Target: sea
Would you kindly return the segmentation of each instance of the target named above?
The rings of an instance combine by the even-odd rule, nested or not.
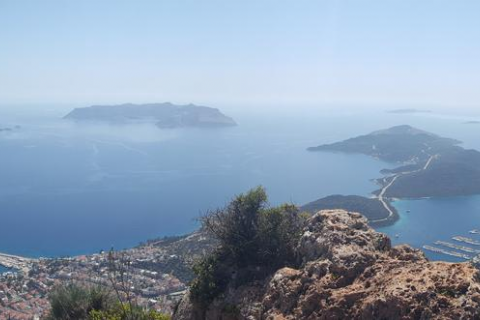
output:
[[[464,123],[478,119],[474,116],[438,113],[392,114],[381,109],[366,111],[359,108],[295,108],[279,110],[268,108],[222,110],[239,122],[237,127],[208,129],[179,129],[161,130],[151,125],[115,126],[100,124],[78,124],[61,119],[67,109],[32,107],[25,109],[2,106],[0,112],[0,127],[14,127],[14,131],[0,132],[0,252],[35,257],[60,257],[94,253],[112,248],[118,250],[135,246],[149,239],[188,233],[199,227],[198,218],[204,213],[226,205],[234,196],[260,185],[266,188],[271,206],[286,202],[300,205],[331,194],[352,194],[368,196],[377,188],[373,179],[380,177],[380,169],[398,166],[362,155],[305,151],[308,147],[338,141],[395,125],[407,124],[464,142],[464,147],[480,149],[480,125]],[[396,201],[394,205],[400,213],[400,220],[395,225],[378,229],[390,235],[394,244],[406,243],[420,249],[439,240],[452,242],[451,237],[461,235],[480,240],[480,235],[470,234],[470,230],[480,227],[480,196]],[[461,261],[457,258],[425,251],[428,257],[435,260]]]

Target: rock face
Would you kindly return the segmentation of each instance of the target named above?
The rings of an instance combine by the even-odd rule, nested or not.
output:
[[[475,267],[468,263],[429,262],[420,251],[407,246],[392,247],[388,237],[371,229],[361,215],[340,210],[320,211],[311,218],[298,245],[297,251],[302,263],[300,269],[282,268],[263,281],[236,288],[230,287],[221,298],[214,301],[205,311],[191,302],[188,295],[181,301],[172,319],[178,320],[197,319],[359,319],[480,319],[480,286],[479,273]]]

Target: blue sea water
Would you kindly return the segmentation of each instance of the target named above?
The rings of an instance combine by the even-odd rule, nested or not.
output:
[[[429,245],[437,247],[442,247],[435,244],[434,242],[439,240],[469,247],[480,251],[480,246],[474,246],[452,240],[452,236],[461,236],[480,241],[480,235],[474,234],[470,234],[469,231],[475,229],[480,229],[480,196],[473,196],[469,197],[437,198],[429,199],[396,201],[394,205],[397,209],[400,215],[399,221],[394,225],[378,229],[379,231],[387,233],[391,238],[393,244],[398,244],[407,243],[417,248],[422,248],[423,245]],[[428,251],[424,251],[431,260],[461,261],[464,259]]]
[[[302,204],[330,194],[355,194],[368,196],[377,186],[370,180],[379,177],[380,169],[395,166],[365,156],[334,153],[313,153],[305,151],[307,147],[340,140],[393,125],[408,124],[465,141],[467,146],[476,147],[475,133],[480,127],[463,125],[461,120],[449,117],[398,115],[351,111],[339,113],[326,112],[275,114],[270,112],[238,113],[230,114],[240,123],[237,127],[218,129],[197,129],[163,130],[148,126],[122,127],[71,124],[58,119],[57,115],[24,118],[17,116],[10,117],[7,124],[20,124],[20,130],[0,136],[0,252],[34,256],[63,256],[96,252],[103,249],[130,247],[151,238],[190,232],[198,226],[196,219],[201,213],[225,205],[234,195],[259,185],[266,186],[272,204],[287,202]],[[435,239],[445,239],[477,227],[479,198],[471,197],[456,199],[405,201],[395,203],[401,213],[401,220],[393,227],[381,229],[390,234],[399,233],[398,243],[404,241],[419,246]],[[454,219],[463,220],[452,228]]]

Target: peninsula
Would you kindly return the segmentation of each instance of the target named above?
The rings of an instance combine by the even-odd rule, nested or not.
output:
[[[168,102],[166,103],[138,104],[129,104],[102,106],[98,105],[84,108],[79,108],[75,109],[65,116],[64,119],[85,122],[100,122],[112,124],[127,124],[152,123],[161,128],[201,127],[224,127],[235,126],[236,122],[231,118],[221,113],[218,109],[190,104],[188,105],[175,105]]]
[[[303,211],[314,214],[322,210],[328,210],[341,209],[352,212],[359,212],[368,219],[369,225],[376,227],[384,226],[395,222],[398,218],[398,214],[395,208],[387,202],[384,203],[377,198],[369,198],[356,195],[332,195],[311,202],[304,205],[300,208]]]
[[[405,125],[379,131],[340,142],[309,148],[310,151],[327,151],[365,154],[385,161],[399,163],[399,168],[381,170],[385,176],[377,181],[383,187],[375,192],[380,201],[393,198],[411,198],[456,196],[480,194],[480,152],[475,150],[467,150],[459,146],[461,142],[455,139],[445,138]]]

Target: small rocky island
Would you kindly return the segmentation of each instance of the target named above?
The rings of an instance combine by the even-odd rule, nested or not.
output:
[[[426,113],[431,113],[431,111],[430,110],[416,109],[411,108],[408,108],[404,109],[399,109],[389,110],[388,113],[397,114],[409,114]]]
[[[19,130],[21,127],[18,125],[17,125],[13,127],[4,127],[0,126],[0,133],[5,132],[3,133],[7,132],[5,133],[16,131],[14,130]]]
[[[307,150],[314,151],[327,151],[365,154],[389,162],[399,163],[400,167],[381,171],[386,176],[378,181],[382,188],[375,192],[379,199],[406,198],[442,197],[480,194],[480,152],[475,150],[467,150],[459,146],[461,142],[454,139],[446,138],[421,130],[406,125],[402,125],[339,142],[310,148]]]
[[[152,123],[161,128],[201,127],[226,127],[238,125],[233,119],[221,113],[218,109],[202,106],[197,106],[192,104],[186,105],[176,105],[168,103],[136,104],[129,104],[102,106],[98,105],[84,108],[79,108],[75,109],[64,117],[64,119],[85,122],[100,122],[112,124],[131,124]]]

